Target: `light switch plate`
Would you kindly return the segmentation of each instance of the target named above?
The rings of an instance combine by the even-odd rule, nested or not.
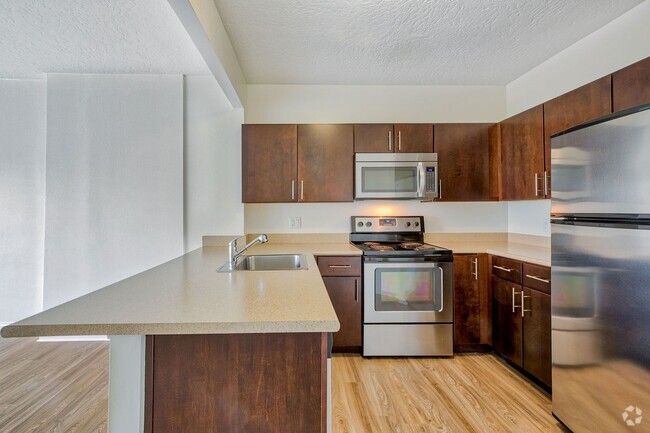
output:
[[[290,217],[290,229],[300,229],[301,227],[301,217]]]

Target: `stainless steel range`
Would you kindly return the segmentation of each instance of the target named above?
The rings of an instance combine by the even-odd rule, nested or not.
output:
[[[397,217],[375,217],[353,216],[350,242],[363,251],[364,271],[364,301],[363,356],[453,356],[453,256],[451,250],[424,243],[424,220],[422,216]]]

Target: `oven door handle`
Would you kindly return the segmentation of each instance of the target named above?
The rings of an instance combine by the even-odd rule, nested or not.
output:
[[[437,267],[437,268],[440,272],[440,309],[436,312],[441,313],[444,309],[444,295],[443,297],[444,291],[444,273],[442,268],[441,267]]]

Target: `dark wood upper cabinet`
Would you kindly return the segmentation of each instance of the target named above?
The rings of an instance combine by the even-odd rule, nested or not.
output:
[[[433,141],[433,124],[356,124],[354,127],[354,152],[359,153],[383,153],[388,152],[417,153],[432,153],[434,148]]]
[[[394,151],[393,142],[393,124],[354,124],[354,152],[359,153],[369,153],[392,152]]]
[[[551,135],[561,132],[579,124],[612,113],[612,78],[608,75],[544,103],[544,149],[545,175],[550,177],[551,159]],[[546,178],[545,197],[550,198],[550,178]]]
[[[438,155],[439,173],[442,201],[481,201],[490,199],[490,149],[488,132],[491,124],[435,124],[434,131],[435,150]]]
[[[509,118],[500,123],[501,146],[502,200],[521,200],[540,199],[544,198],[543,184],[544,164],[544,155],[543,106],[539,105]]]
[[[242,202],[249,203],[289,202],[295,201],[297,174],[297,125],[267,125],[257,124],[255,125],[242,125]]]
[[[434,137],[432,124],[394,124],[394,147],[395,152],[408,153],[430,153],[434,151]]]
[[[640,105],[650,103],[650,56],[644,59],[616,72],[613,73],[612,80],[613,109],[615,112]]]
[[[302,202],[339,202],[354,201],[354,189],[353,174],[354,170],[353,133],[353,125],[298,125],[298,200]]]

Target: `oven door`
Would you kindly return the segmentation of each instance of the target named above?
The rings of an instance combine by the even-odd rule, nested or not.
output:
[[[364,262],[364,323],[437,323],[442,322],[451,323],[453,319],[453,262],[419,262],[412,258],[407,261],[394,261],[403,259],[392,258],[387,261],[379,259]]]

